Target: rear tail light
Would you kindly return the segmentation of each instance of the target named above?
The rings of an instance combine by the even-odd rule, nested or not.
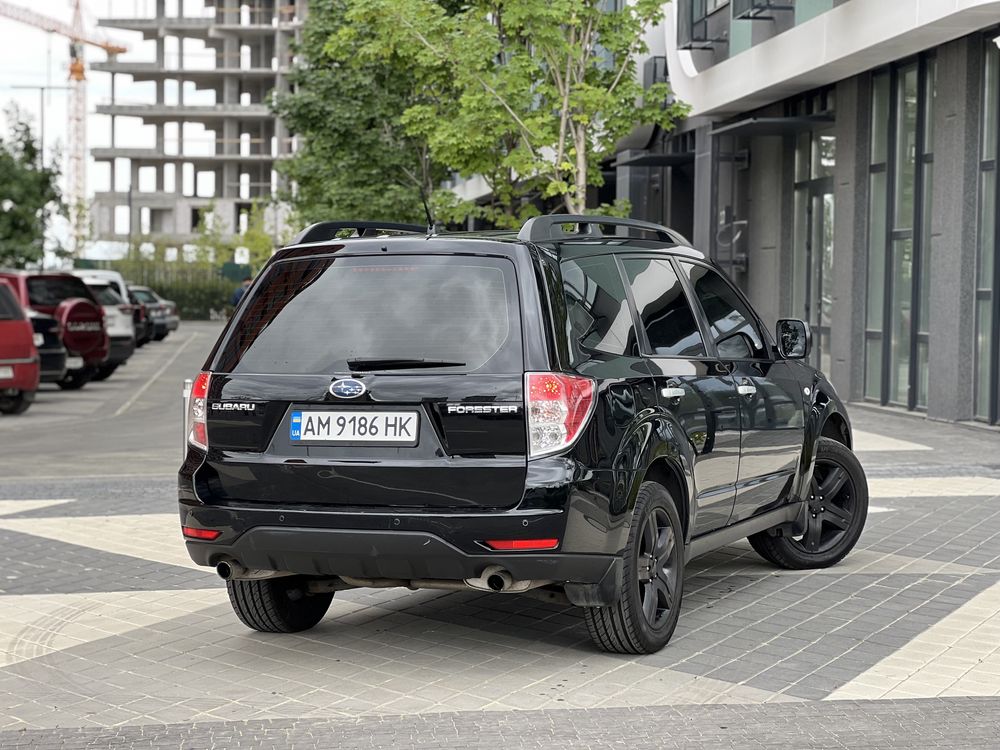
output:
[[[571,446],[578,437],[589,418],[594,405],[594,381],[586,377],[556,373],[525,373],[525,393],[530,459],[559,452]]]
[[[118,310],[123,313],[128,314],[132,313],[133,309],[131,305],[126,304],[118,305]]]
[[[207,451],[207,397],[210,380],[210,372],[201,372],[194,381],[189,399],[188,419],[189,431],[188,441],[191,445]]]
[[[198,528],[194,527],[182,526],[182,533],[185,538],[208,541],[213,541],[219,537],[223,533],[219,530]]]
[[[560,540],[554,538],[546,539],[524,539],[502,540],[488,540],[483,543],[491,549],[497,551],[518,551],[541,550],[549,550],[557,548]]]

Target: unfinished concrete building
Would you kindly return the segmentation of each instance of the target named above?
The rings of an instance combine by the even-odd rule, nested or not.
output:
[[[96,62],[91,69],[111,73],[111,100],[97,105],[96,111],[111,118],[110,146],[91,150],[95,161],[107,164],[110,172],[109,191],[96,193],[92,214],[91,232],[97,239],[125,241],[149,240],[179,246],[193,240],[202,214],[214,207],[215,226],[227,237],[241,232],[254,201],[268,201],[279,187],[274,161],[293,152],[294,142],[280,120],[269,109],[271,95],[289,90],[287,76],[293,63],[292,49],[307,11],[308,0],[205,0],[193,16],[183,0],[156,0],[150,3],[148,17],[99,19],[99,26],[139,32],[155,45],[155,60]],[[139,148],[116,143],[116,135],[121,129],[119,118],[141,118],[149,146]],[[272,226],[279,222],[272,210]]]

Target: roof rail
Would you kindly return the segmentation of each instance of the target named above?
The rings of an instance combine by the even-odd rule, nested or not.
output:
[[[659,240],[676,244],[688,244],[687,240],[677,232],[667,227],[653,223],[634,219],[595,215],[552,214],[529,218],[517,234],[519,240],[533,242],[542,242],[585,237],[597,238],[606,236],[601,232],[601,226],[611,226],[638,229],[654,233]],[[568,232],[563,229],[566,224],[577,225],[578,233]]]
[[[327,221],[315,223],[302,230],[289,244],[294,245],[338,239],[338,234],[346,230],[354,230],[358,237],[374,236],[381,231],[387,231],[404,233],[427,234],[427,227],[417,225],[387,222],[349,221]]]

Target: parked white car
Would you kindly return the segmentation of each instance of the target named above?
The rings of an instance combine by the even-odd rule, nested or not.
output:
[[[110,345],[108,359],[99,366],[92,380],[99,381],[106,379],[132,356],[136,347],[135,330],[133,318],[133,305],[126,301],[116,290],[113,282],[102,279],[83,276],[84,281],[102,306],[104,312],[106,329],[109,337]]]

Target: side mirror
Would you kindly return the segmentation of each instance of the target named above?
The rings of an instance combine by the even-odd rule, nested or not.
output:
[[[804,359],[808,357],[812,347],[812,335],[810,325],[802,320],[794,319],[778,319],[776,326],[776,334],[778,353],[783,359]]]

